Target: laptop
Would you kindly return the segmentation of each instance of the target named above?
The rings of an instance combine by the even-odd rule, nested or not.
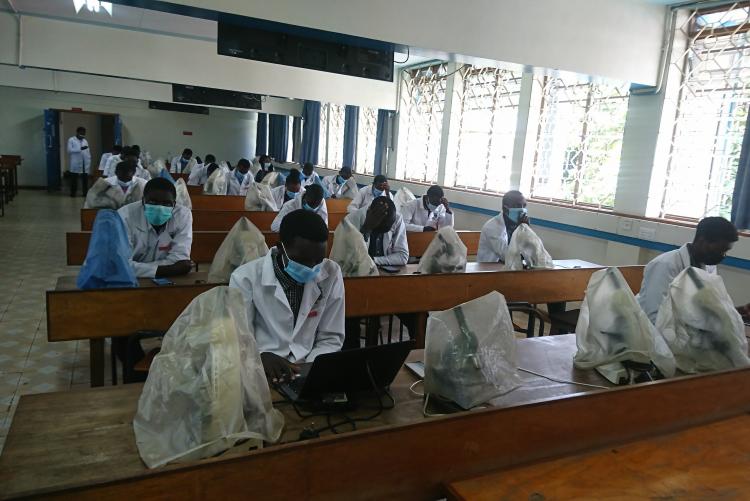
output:
[[[360,392],[384,389],[392,383],[410,352],[416,346],[413,340],[318,355],[312,363],[302,367],[300,375],[292,381],[279,385],[278,391],[293,402],[316,401],[329,401],[334,396],[332,403],[336,403],[335,396],[339,394],[351,394]],[[346,395],[342,398],[346,401]]]

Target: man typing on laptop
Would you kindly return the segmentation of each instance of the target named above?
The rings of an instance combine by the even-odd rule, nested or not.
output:
[[[316,213],[304,210],[297,210],[286,215],[280,226],[280,242],[263,257],[237,268],[230,278],[229,286],[238,288],[243,294],[248,310],[248,318],[254,333],[266,374],[272,383],[278,383],[292,378],[299,370],[298,364],[313,361],[317,355],[341,350],[344,338],[344,289],[342,276],[339,266],[325,257],[327,247],[328,227]]]

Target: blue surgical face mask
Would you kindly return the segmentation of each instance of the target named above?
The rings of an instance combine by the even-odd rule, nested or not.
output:
[[[508,217],[510,220],[517,224],[521,221],[525,215],[527,215],[527,208],[509,208]]]
[[[287,199],[288,197],[291,201],[291,199],[295,199],[298,194],[298,192],[292,192],[288,190],[286,192]]]
[[[299,283],[305,284],[315,279],[320,272],[322,266],[322,262],[313,268],[311,268],[290,259],[282,242],[281,246],[287,261],[284,271],[294,280]]]
[[[246,175],[237,170],[234,171],[236,179],[241,183],[244,181],[245,176]]]
[[[128,189],[132,184],[133,182],[131,178],[131,180],[126,182],[121,180],[118,177],[117,181],[120,187],[124,189]]]
[[[307,202],[303,202],[303,209],[314,212],[317,212],[320,207],[320,205],[317,206],[319,207],[314,207],[310,206]]]
[[[373,187],[372,192],[373,194],[376,198],[382,196],[384,192],[384,190],[379,190]]]
[[[173,207],[150,204],[144,204],[144,213],[147,221],[154,226],[161,226],[170,220],[173,214]]]
[[[432,212],[434,212],[438,207],[439,206],[428,202],[427,205],[428,209]]]
[[[338,175],[337,175],[336,179],[336,183],[339,185],[343,185],[346,181],[342,176]]]

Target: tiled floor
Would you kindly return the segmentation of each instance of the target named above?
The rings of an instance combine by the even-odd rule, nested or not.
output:
[[[74,199],[60,194],[51,195],[44,191],[22,190],[13,202],[7,206],[5,216],[0,219],[0,319],[0,451],[3,444],[19,396],[23,394],[67,390],[75,385],[88,386],[88,343],[82,342],[48,343],[45,308],[45,291],[54,287],[59,275],[77,273],[78,268],[65,266],[65,232],[79,230],[79,210],[83,203],[82,197]]]

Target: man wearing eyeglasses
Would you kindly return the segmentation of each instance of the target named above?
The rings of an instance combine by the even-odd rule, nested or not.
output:
[[[150,278],[183,275],[189,273],[192,267],[190,256],[192,240],[192,214],[190,210],[180,205],[176,205],[176,191],[173,183],[164,178],[154,178],[147,183],[144,189],[142,201],[125,205],[118,211],[125,224],[132,250],[131,264],[137,276]]]

